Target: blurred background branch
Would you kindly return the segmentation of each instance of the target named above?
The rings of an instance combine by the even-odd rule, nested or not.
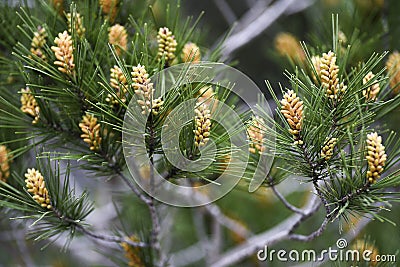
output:
[[[270,4],[271,1],[259,0],[236,22],[232,33],[224,42],[222,46],[222,59],[226,60],[232,57],[235,51],[250,43],[261,34],[277,20],[285,14],[290,15],[301,11],[313,4],[315,0],[303,0],[299,1],[295,0],[279,0]]]

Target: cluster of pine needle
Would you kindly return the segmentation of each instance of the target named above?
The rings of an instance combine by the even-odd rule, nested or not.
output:
[[[313,183],[316,191],[325,206],[328,220],[343,218],[347,220],[349,215],[369,213],[381,221],[386,219],[378,213],[384,206],[390,207],[389,200],[393,198],[389,188],[399,184],[399,169],[395,167],[398,161],[400,143],[396,133],[380,125],[380,120],[399,106],[398,84],[397,80],[399,71],[397,52],[379,54],[375,53],[353,68],[350,59],[359,52],[350,45],[346,46],[347,38],[340,30],[337,18],[333,16],[333,46],[327,51],[320,52],[320,48],[308,47],[305,43],[301,43],[292,35],[285,33],[278,35],[275,41],[276,48],[279,53],[302,67],[301,71],[296,68],[295,73],[285,72],[290,82],[290,89],[282,89],[283,99],[279,101],[271,86],[267,84],[279,108],[277,116],[281,122],[276,123],[277,146],[275,146],[276,156],[286,162],[287,169]],[[377,207],[377,203],[382,203],[381,209]]]
[[[229,134],[213,118],[216,114],[213,104],[215,99],[235,106],[239,101],[233,100],[226,89],[201,83],[186,85],[160,97],[151,75],[180,63],[196,64],[203,60],[218,61],[218,48],[211,51],[198,45],[200,36],[195,32],[198,21],[183,21],[168,8],[165,21],[160,24],[152,8],[143,10],[142,14],[123,20],[121,16],[125,3],[115,0],[103,0],[73,3],[66,1],[34,1],[35,8],[21,8],[18,13],[20,35],[13,49],[14,60],[1,59],[18,73],[14,87],[0,97],[1,128],[18,130],[0,145],[0,204],[22,212],[42,226],[34,233],[38,240],[47,239],[66,231],[72,236],[76,230],[86,233],[84,221],[93,209],[87,191],[78,196],[69,182],[71,167],[67,164],[66,170],[61,171],[62,161],[73,161],[81,168],[100,177],[118,177],[132,184],[134,179],[125,177],[126,169],[122,141],[124,117],[130,103],[134,103],[139,115],[148,117],[145,131],[146,151],[157,169],[170,181],[186,178],[192,178],[203,183],[211,182],[231,161]],[[346,64],[351,48],[340,45],[345,41],[338,27],[334,27],[332,47],[327,51],[310,52],[290,35],[284,34],[275,42],[281,54],[288,56],[303,68],[286,73],[291,85],[281,90],[282,98],[277,96],[268,82],[268,88],[277,106],[275,119],[262,110],[259,115],[244,113],[239,116],[247,126],[247,142],[246,152],[250,152],[248,174],[263,154],[272,152],[275,157],[274,166],[279,165],[280,171],[274,174],[265,173],[267,187],[279,183],[292,174],[312,183],[326,210],[328,220],[345,217],[350,213],[369,213],[381,220],[386,219],[378,213],[385,206],[390,207],[389,200],[400,200],[388,190],[400,184],[400,171],[393,168],[400,155],[400,142],[396,134],[385,129],[376,122],[400,104],[400,96],[396,96],[400,72],[399,56],[396,52],[389,56],[386,69],[380,66],[386,55],[373,54],[356,68],[349,69]],[[192,121],[181,131],[179,148],[188,159],[200,158],[200,151],[213,140],[217,148],[216,162],[198,174],[179,170],[170,164],[163,153],[160,133],[166,118],[178,104],[196,98]],[[125,238],[120,244],[131,266],[145,266],[150,258],[141,255],[142,249],[131,245],[143,239],[140,234],[125,233]],[[30,166],[16,167],[30,153],[36,153],[37,163],[28,162]],[[273,143],[265,136],[273,134],[275,138]]]
[[[126,178],[126,167],[122,146],[122,129],[125,113],[131,100],[140,108],[142,114],[149,116],[154,131],[158,131],[162,120],[173,108],[177,95],[172,95],[168,101],[164,98],[155,96],[151,75],[171,66],[182,63],[194,64],[204,60],[216,61],[219,53],[198,47],[200,37],[196,28],[199,20],[181,18],[179,9],[165,4],[166,14],[161,14],[152,6],[135,11],[127,17],[124,8],[132,9],[131,4],[116,0],[97,1],[33,1],[33,7],[23,7],[17,10],[18,32],[14,40],[10,39],[8,49],[9,55],[1,59],[5,66],[13,70],[10,80],[0,98],[1,128],[7,131],[18,128],[18,133],[1,138],[0,153],[0,192],[2,205],[26,213],[25,219],[36,219],[41,230],[33,232],[33,236],[40,240],[59,235],[66,231],[73,237],[76,229],[84,230],[84,219],[93,209],[87,193],[77,196],[69,181],[70,173],[69,161],[75,162],[90,176],[92,172],[97,177],[112,177],[117,176],[129,183],[133,183],[133,177]],[[142,241],[136,237],[128,243],[120,242],[125,253],[131,266],[144,266],[149,259],[141,259],[143,252],[132,244]],[[199,87],[193,85],[191,97],[203,97]],[[37,157],[36,163],[30,160],[23,162],[33,154]],[[142,229],[133,229],[135,236],[140,236]],[[67,162],[66,170],[61,170],[60,162]],[[190,142],[195,143],[196,137],[192,133]],[[148,150],[160,145],[151,143]],[[196,114],[193,109],[193,130]]]

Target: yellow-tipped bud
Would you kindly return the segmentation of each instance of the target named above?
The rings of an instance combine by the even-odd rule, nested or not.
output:
[[[183,62],[191,62],[196,63],[200,61],[201,59],[201,55],[199,47],[194,43],[190,42],[184,45],[181,56]]]
[[[211,116],[210,111],[207,105],[205,104],[199,104],[195,109],[195,130],[193,130],[193,131],[195,135],[195,144],[197,147],[201,147],[206,145],[206,144],[209,140],[211,125],[211,119],[210,121]]]
[[[102,10],[103,14],[105,14],[107,19],[112,23],[115,19],[118,11],[119,0],[99,0],[99,3]]]
[[[57,59],[54,63],[57,67],[58,65],[58,70],[68,75],[73,75],[74,73],[75,66],[74,61],[73,49],[73,44],[71,36],[69,35],[67,31],[62,32],[64,33],[60,33],[59,32],[58,37],[56,37],[54,41],[57,46],[52,46],[51,48],[55,54],[56,59]]]
[[[304,116],[303,118],[303,103],[293,90],[289,90],[289,91],[285,93],[283,97],[285,97],[281,101],[281,112],[286,119],[290,127],[289,132],[292,134],[296,144],[301,145],[304,143],[301,139],[300,133],[302,128]]]
[[[128,37],[127,32],[124,26],[121,26],[120,24],[116,24],[109,28],[109,32],[108,36],[110,44],[115,46],[115,50],[118,55],[121,55],[122,51],[126,51],[127,49]]]
[[[115,94],[119,100],[125,103],[126,101],[127,86],[127,81],[122,70],[122,69],[117,66],[114,66],[110,71],[110,86],[115,89]],[[119,101],[112,96],[114,95],[108,94],[106,101],[110,103],[112,105],[118,105]]]
[[[330,140],[329,138],[323,147],[322,146],[321,153],[321,157],[325,159],[326,161],[330,160],[333,154],[335,146],[337,142],[337,138],[330,138]]]
[[[380,90],[380,86],[379,83],[376,82],[367,88],[362,92],[364,97],[368,100],[375,101]],[[368,83],[369,81],[375,77],[375,75],[371,72],[369,72],[363,79],[363,83],[364,85]]]
[[[68,30],[71,35],[73,31],[81,38],[84,36],[86,30],[83,25],[83,19],[79,13],[74,13],[74,14],[73,18],[71,13],[67,13],[66,15],[68,26]],[[74,30],[71,28],[74,27]]]
[[[247,132],[249,139],[250,144],[249,145],[249,151],[254,154],[257,153],[261,154],[265,151],[265,147],[263,143],[264,143],[265,131],[266,130],[264,125],[265,123],[263,119],[259,117],[253,117],[248,127]]]
[[[138,66],[134,67],[131,73],[133,82],[133,88],[135,92],[140,98],[137,102],[141,106],[142,110],[142,114],[147,114],[151,111],[153,115],[158,115],[162,108],[164,102],[161,98],[153,99],[154,90],[153,88],[153,84],[150,79],[145,67],[139,64]]]
[[[275,38],[274,43],[276,51],[282,56],[286,56],[290,58],[292,60],[296,60],[302,62],[304,62],[306,57],[298,39],[290,33],[283,32],[278,34]]]
[[[371,241],[363,239],[358,239],[353,242],[349,249],[352,251],[358,251],[360,256],[361,255],[367,251],[369,251],[368,254],[368,258],[372,260],[365,261],[365,259],[361,258],[360,261],[355,259],[350,264],[350,266],[366,266],[373,267],[378,266],[379,261],[374,260],[379,259],[379,255],[380,255],[378,248]]]
[[[40,172],[34,169],[28,169],[26,174],[25,175],[25,179],[26,187],[28,192],[31,193],[33,199],[43,207],[43,208],[50,209],[52,208],[49,194],[45,184],[44,178]]]
[[[85,143],[89,144],[90,148],[90,150],[95,151],[96,151],[100,150],[102,138],[100,132],[101,125],[97,122],[97,118],[90,114],[87,114],[82,117],[82,121],[79,123],[79,127],[80,127],[82,132],[81,137]]]
[[[385,153],[385,148],[382,144],[382,137],[375,132],[367,135],[367,153],[366,158],[368,162],[367,180],[371,184],[375,183],[378,178],[379,180],[381,172],[383,172],[387,157]]]
[[[159,98],[155,99],[152,100],[152,105],[151,110],[153,115],[158,115],[161,110],[162,110],[164,102],[160,96]]]
[[[24,113],[29,115],[34,118],[32,122],[32,124],[36,124],[39,120],[40,109],[36,100],[30,89],[28,87],[25,89],[21,89],[22,94],[20,99],[21,103],[21,109]]]
[[[392,88],[393,92],[397,94],[398,93],[400,92],[400,54],[397,50],[389,55],[386,65],[387,70],[390,77],[390,87]]]
[[[32,55],[35,55],[45,61],[47,60],[46,55],[45,55],[43,50],[42,50],[46,43],[47,33],[45,29],[45,28],[39,26],[37,31],[35,32],[31,42],[31,46],[30,51]]]
[[[139,255],[140,251],[140,248],[138,247],[134,247],[125,242],[123,242],[122,241],[121,246],[125,252],[125,257],[127,258],[128,262],[128,266],[133,267],[143,267],[145,266],[142,261]],[[140,241],[136,236],[132,235],[129,239],[134,242],[138,242]]]
[[[160,60],[164,59],[166,64],[170,65],[175,58],[175,54],[177,43],[174,36],[170,30],[166,27],[161,27],[163,28],[160,28],[157,35],[158,49],[158,56],[159,60]]]
[[[338,72],[339,74],[339,68],[336,62],[336,55],[331,50],[327,53],[323,53],[320,64],[320,77],[322,86],[325,90],[326,96],[332,99],[337,99],[339,94],[344,92],[348,88],[343,83],[339,83]]]
[[[56,11],[58,11],[59,14],[62,15],[64,10],[64,1],[62,0],[50,0],[51,5],[53,6]]]
[[[316,56],[312,56],[311,59],[313,66],[319,78],[320,76],[321,78],[321,67],[320,69],[321,63],[321,57],[317,55]],[[312,73],[312,76],[315,83],[318,83],[318,80],[314,73]]]
[[[5,145],[0,145],[0,181],[6,182],[8,178],[10,175],[10,164],[9,166],[10,161],[9,154],[10,152]]]
[[[142,110],[142,114],[147,114],[152,111],[151,110],[152,103],[153,99],[153,92],[154,94],[153,84],[150,79],[145,67],[139,64],[138,66],[133,67],[133,71],[131,72],[133,83],[133,87],[135,94],[139,96],[141,98],[137,101],[140,106],[141,106]]]
[[[347,37],[343,31],[338,31],[338,40],[340,44],[345,45],[347,42]]]

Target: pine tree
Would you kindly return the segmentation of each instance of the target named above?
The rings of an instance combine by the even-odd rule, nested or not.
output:
[[[203,47],[197,20],[180,18],[180,7],[166,4],[165,20],[157,16],[156,6],[141,8],[128,17],[126,11],[135,9],[126,1],[34,1],[34,7],[21,7],[16,18],[10,20],[10,27],[1,30],[3,36],[10,35],[2,43],[1,78],[13,81],[1,84],[0,94],[0,205],[11,217],[31,222],[30,237],[46,246],[67,235],[66,250],[70,241],[83,236],[105,245],[101,248],[116,264],[132,266],[166,266],[174,253],[165,249],[163,228],[168,207],[150,194],[157,190],[155,170],[169,183],[195,187],[197,193],[186,197],[207,199],[214,192],[203,190],[203,185],[218,184],[217,178],[227,171],[232,178],[238,176],[236,163],[246,157],[247,163],[235,189],[246,189],[266,156],[274,155],[271,171],[261,173],[264,179],[261,190],[271,189],[287,209],[296,215],[280,237],[270,243],[285,240],[310,241],[321,235],[327,227],[337,221],[349,221],[352,216],[370,216],[378,220],[392,222],[380,212],[400,200],[393,188],[400,185],[400,172],[397,165],[400,154],[400,141],[395,132],[387,130],[379,120],[400,105],[400,95],[396,95],[398,68],[395,52],[390,58],[387,70],[383,67],[386,54],[373,54],[352,66],[355,51],[343,44],[349,42],[339,29],[338,19],[333,15],[332,45],[319,50],[306,43],[299,44],[294,36],[282,34],[275,43],[279,52],[298,66],[292,71],[285,72],[289,85],[277,94],[270,82],[265,83],[276,108],[273,116],[264,109],[260,99],[257,113],[243,109],[244,103],[228,87],[212,84],[206,80],[182,85],[178,84],[164,95],[156,74],[185,62],[181,73],[184,78],[192,67],[201,66],[201,61],[219,62],[223,41],[213,49]],[[223,266],[240,260],[230,256],[230,252],[241,248],[248,257],[259,249],[259,243],[239,245],[253,234],[245,224],[227,215],[218,202],[196,209],[195,223],[187,220],[180,224],[199,233],[199,242],[207,238],[207,230],[218,232],[221,225],[233,233],[234,247],[214,258],[205,256],[203,262]],[[173,133],[178,141],[174,148],[193,163],[210,160],[209,166],[194,172],[175,166],[165,150],[162,134],[163,128],[174,122],[176,110],[183,103],[191,103],[187,108],[190,120],[184,123],[181,133]],[[110,227],[108,235],[101,233],[87,223],[97,210],[94,188],[112,187],[110,192],[121,191],[110,203],[118,221]],[[277,189],[277,185],[284,184],[291,175],[299,177],[313,189],[313,195],[304,209],[289,203]],[[144,139],[143,152],[151,164],[140,162],[133,168],[126,156],[126,135]],[[323,216],[316,231],[300,235],[297,230],[306,219],[316,214],[321,205]],[[237,113],[238,122],[226,122],[223,104]],[[130,129],[124,124],[127,119],[135,121],[145,120],[144,129]],[[233,147],[232,137],[245,139],[246,147]],[[149,182],[149,191],[136,185],[138,177]],[[90,181],[88,189],[80,190],[78,185],[85,179]],[[244,125],[244,131],[228,129],[225,125]],[[177,226],[179,217],[170,219]],[[142,156],[139,152],[133,158]]]

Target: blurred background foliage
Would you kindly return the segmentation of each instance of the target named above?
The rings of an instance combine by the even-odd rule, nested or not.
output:
[[[289,83],[283,73],[285,69],[294,70],[294,62],[286,55],[279,54],[278,37],[280,33],[289,33],[299,41],[304,41],[308,49],[316,54],[327,52],[332,42],[331,14],[339,14],[340,29],[346,37],[348,43],[353,40],[354,49],[350,65],[357,66],[361,59],[365,59],[374,52],[392,51],[400,50],[400,0],[318,0],[301,12],[282,16],[259,36],[235,52],[230,59],[231,63],[257,83],[262,90],[266,92],[265,80],[270,80],[275,89],[279,82],[287,87]],[[3,214],[0,219],[0,265],[7,266],[28,263],[27,259],[31,259],[35,266],[82,266],[82,259],[77,257],[79,246],[73,243],[74,250],[61,254],[59,245],[53,245],[44,250],[40,250],[44,243],[29,241],[24,245],[16,241],[25,235],[24,227],[20,227],[17,220],[10,225],[8,218],[14,214]],[[247,192],[246,187],[239,187],[217,202],[223,212],[235,219],[253,233],[257,233],[274,226],[286,218],[291,213],[275,197],[270,189],[263,188],[252,194]],[[233,26],[222,14],[217,4],[218,0],[209,0],[195,1],[185,0],[181,2],[183,12],[180,19],[190,16],[196,17],[204,11],[198,29],[198,43],[200,47],[213,47]],[[110,189],[98,188],[92,194],[97,206],[105,205],[104,194],[113,195],[113,201],[122,203],[118,214],[125,222],[126,232],[133,232],[140,227],[146,228],[149,224],[144,215],[147,211],[136,197],[116,193],[119,187]],[[389,224],[373,221],[359,233],[359,239],[370,239],[381,254],[395,254],[400,246],[400,228]],[[17,26],[20,22],[15,16],[19,1],[0,1],[0,55],[12,60],[10,53],[19,36],[15,34]],[[187,247],[196,242],[197,238],[195,218],[191,209],[179,208],[172,210],[176,223],[172,229],[171,251],[178,251]],[[178,7],[175,0],[156,1],[140,0],[124,0],[124,7],[115,21],[122,24],[127,22],[129,15],[140,16],[142,10],[152,5],[156,27],[165,26],[167,5],[172,9]],[[311,249],[322,250],[334,245],[337,239],[341,236],[340,229],[351,232],[351,226],[345,224],[340,226],[335,223],[320,237],[309,243],[286,241],[272,247],[272,249]],[[296,181],[292,183],[285,183],[283,188],[279,188],[287,197],[289,201],[300,207],[306,200],[311,188]],[[14,74],[17,70],[4,68],[4,62],[0,62],[3,66],[0,71],[0,84],[4,88],[21,88],[25,85]],[[226,1],[232,9],[234,17],[239,18],[257,1],[253,0],[232,1]],[[383,119],[390,129],[399,132],[400,126],[400,110],[395,110]],[[242,238],[223,228],[224,248],[244,242]],[[319,220],[309,221],[302,227],[300,232],[309,233],[318,227],[323,217],[321,212]],[[121,252],[119,256],[100,248],[93,254],[109,254],[117,265],[126,263]],[[384,214],[392,221],[400,223],[400,205],[394,205],[392,211]],[[265,266],[254,257],[237,264],[237,266]],[[96,188],[96,182],[84,180],[82,186]],[[287,266],[277,261],[268,264],[268,266]],[[1,132],[0,135],[11,135],[14,128],[7,132]],[[198,262],[189,266],[204,266],[205,262]],[[19,166],[29,166],[29,162],[21,162]],[[46,18],[51,26],[53,18]],[[26,168],[16,171],[22,174]],[[36,10],[36,15],[40,16],[40,10]],[[88,258],[97,257],[89,253]],[[207,222],[207,214],[203,219]],[[386,62],[381,62],[382,68]],[[26,254],[21,253],[21,247]],[[21,145],[16,142],[15,147]],[[332,262],[325,265],[331,266]],[[353,218],[354,222],[359,218]]]

